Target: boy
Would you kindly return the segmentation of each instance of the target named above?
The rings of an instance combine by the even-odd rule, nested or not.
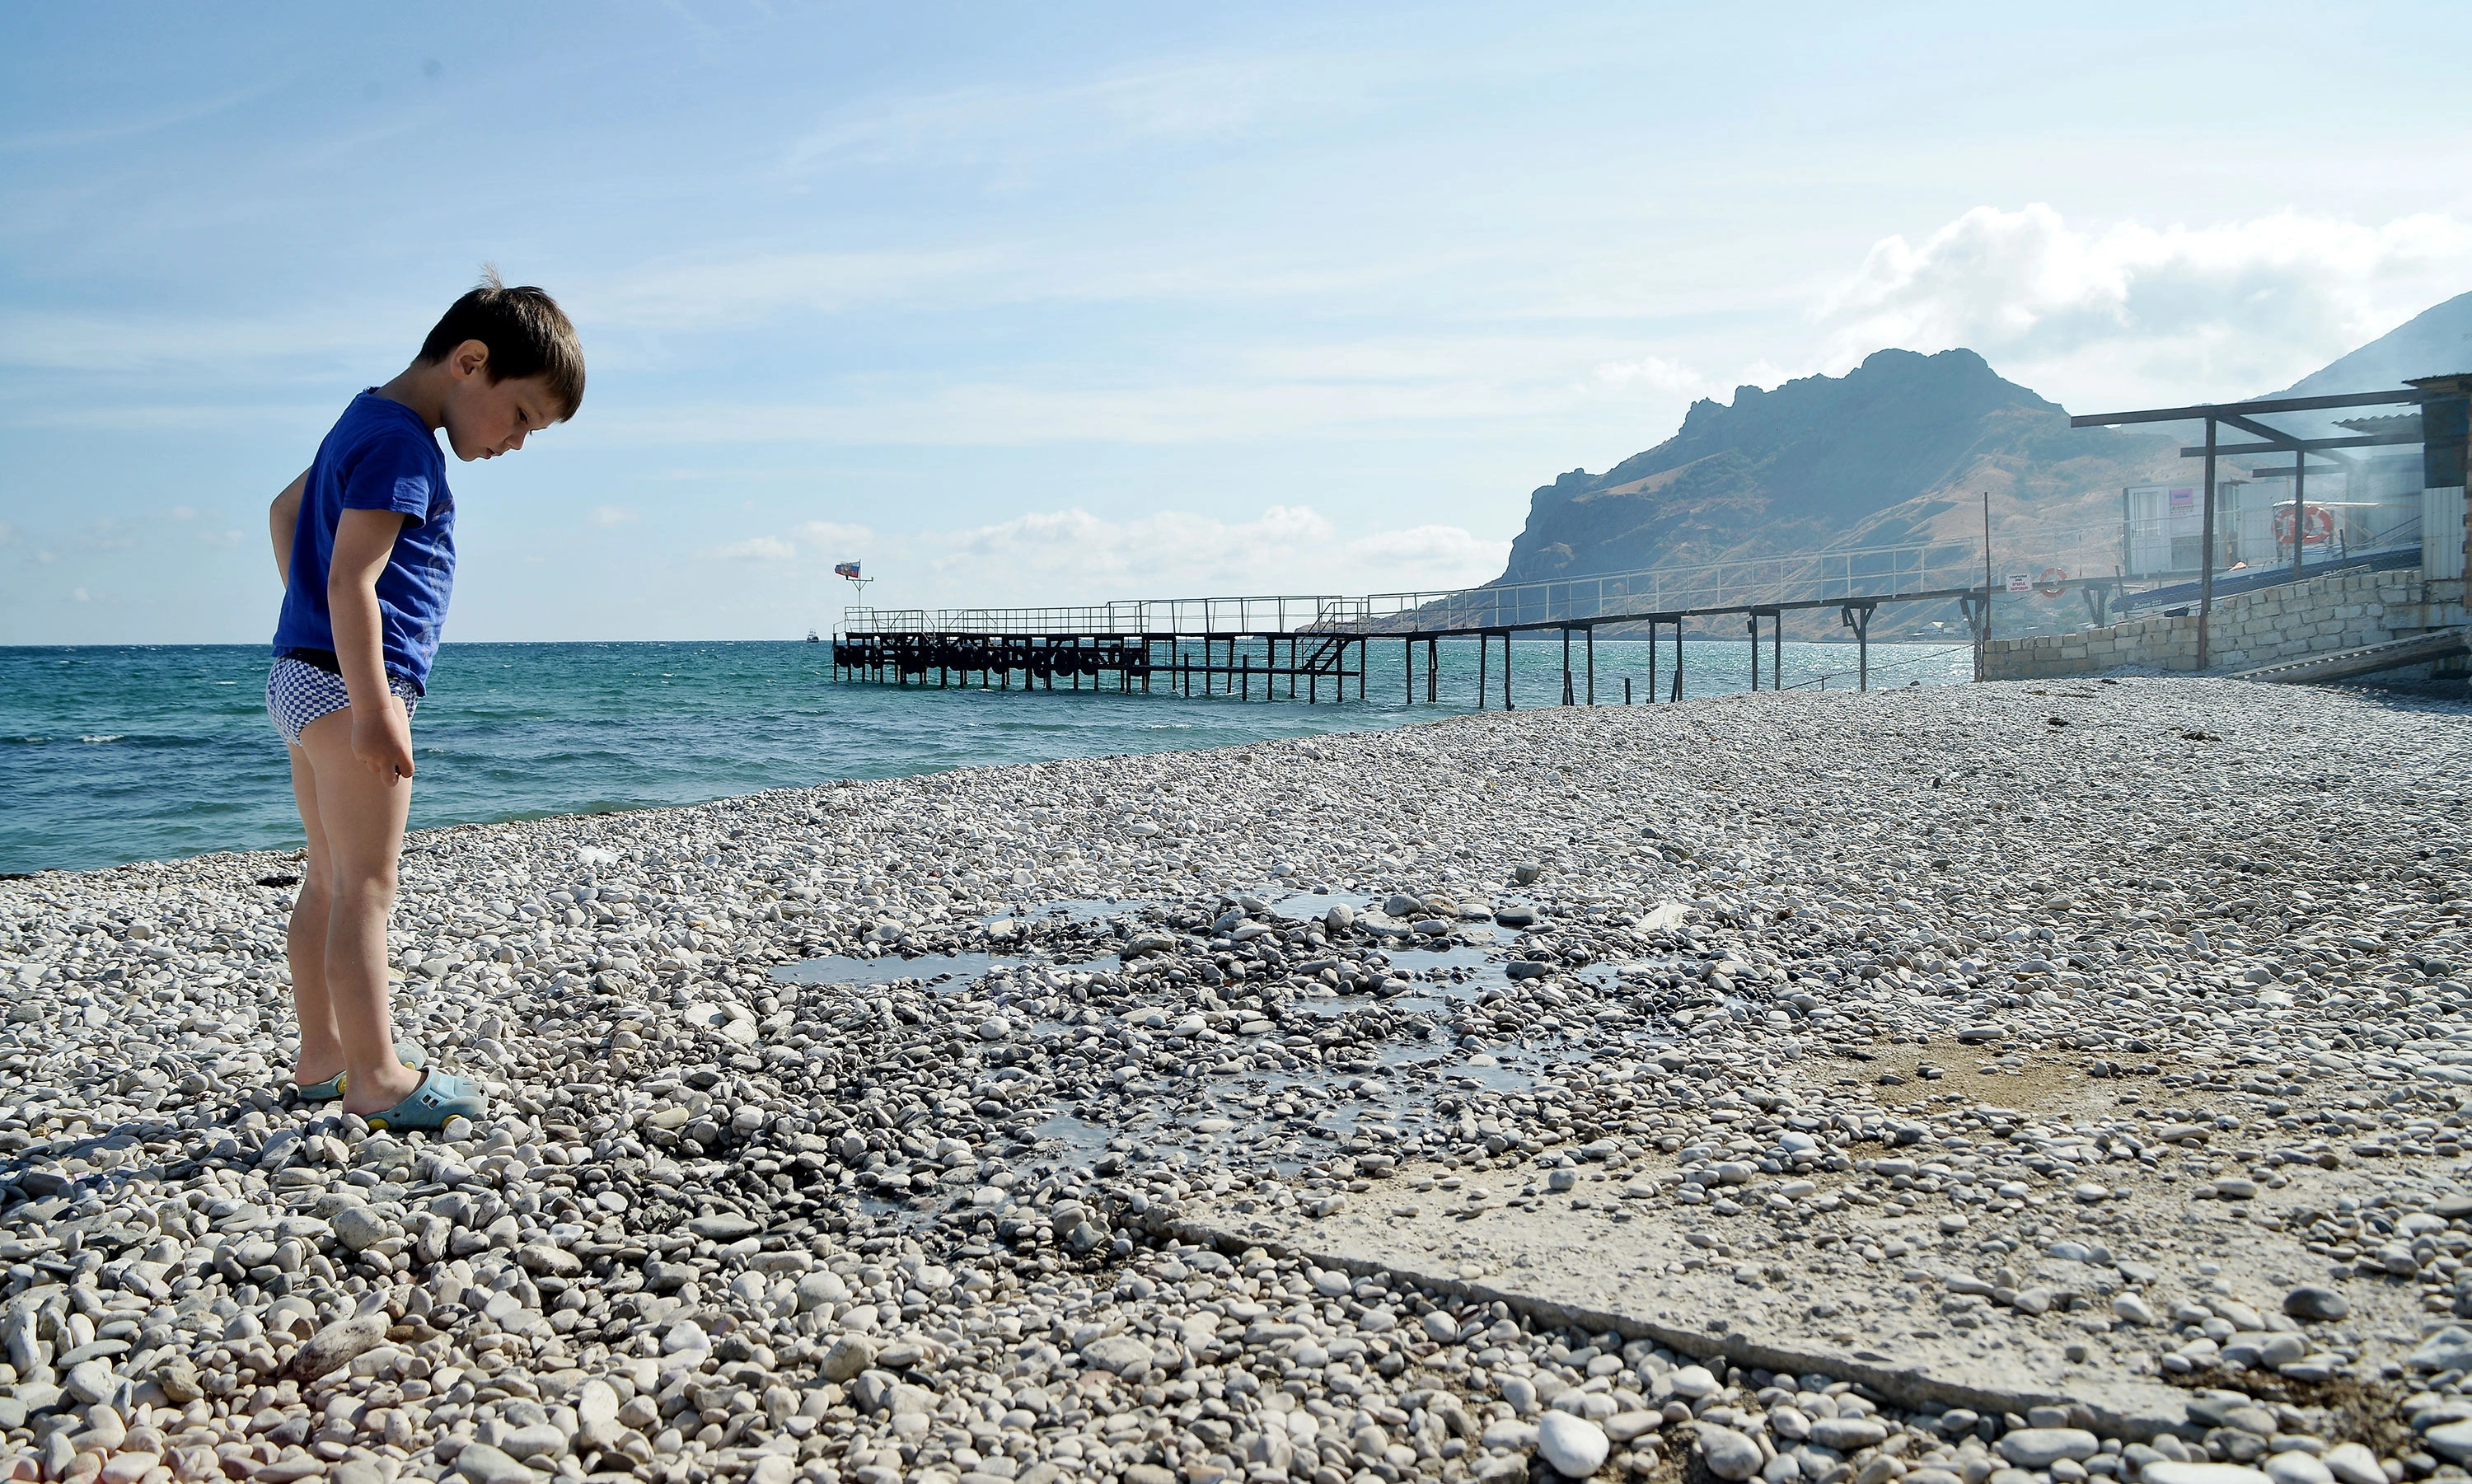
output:
[[[572,323],[540,288],[508,288],[488,270],[481,285],[454,302],[402,374],[357,396],[322,442],[314,463],[273,502],[271,527],[275,562],[285,587],[267,691],[269,712],[289,745],[294,789],[307,838],[307,862],[289,929],[288,955],[301,1042],[294,1081],[302,1099],[335,1099],[377,1127],[438,1129],[456,1114],[478,1118],[486,1102],[470,1081],[424,1065],[418,1048],[393,1044],[388,1002],[386,939],[415,766],[408,729],[437,648],[454,574],[453,504],[435,433],[442,427],[458,459],[491,458],[520,448],[530,434],[575,415],[584,387],[584,364]]]

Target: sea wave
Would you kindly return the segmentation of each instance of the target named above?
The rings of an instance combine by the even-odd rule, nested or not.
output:
[[[1058,691],[1010,694],[831,683],[810,651],[779,645],[547,645],[449,646],[440,684],[415,726],[421,773],[412,806],[414,827],[685,803],[844,777],[881,777],[1379,728],[1451,715],[1473,706],[1475,645],[1447,649],[1442,686],[1458,698],[1439,706],[1405,706],[1397,671],[1341,706],[1243,705],[1236,698]],[[0,646],[0,870],[103,866],[214,849],[296,849],[299,839],[285,751],[269,732],[255,693],[265,673],[263,645],[208,650],[59,652]],[[1747,644],[1691,644],[1694,691],[1708,695],[1747,683]],[[1542,706],[1558,699],[1557,666],[1527,666],[1523,649],[1518,699]],[[1788,673],[1839,662],[1844,652],[1788,645]],[[1601,696],[1609,660],[1646,648],[1598,644]],[[1950,649],[1945,678],[1964,679],[1971,651]],[[108,718],[140,729],[124,734],[83,730]],[[206,696],[202,680],[232,694]]]

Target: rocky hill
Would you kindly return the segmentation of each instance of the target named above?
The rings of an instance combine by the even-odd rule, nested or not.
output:
[[[1886,348],[1842,377],[1809,376],[1770,389],[1738,387],[1730,405],[1704,399],[1692,405],[1675,436],[1598,475],[1578,468],[1533,491],[1529,515],[1499,582],[1514,583],[1841,547],[1953,538],[1980,531],[1980,492],[1990,491],[1994,526],[2003,533],[2099,531],[2117,519],[2123,486],[2194,478],[2194,469],[2177,456],[2187,429],[2070,430],[2063,408],[1997,374],[1976,352],[1960,348],[1930,355]],[[2443,302],[2285,390],[2291,395],[2395,386],[2408,376],[2472,369],[2472,293]],[[2003,559],[2040,566],[2030,541],[2011,553],[2003,539]]]
[[[2341,357],[2272,395],[2317,395],[2381,389],[2399,385],[2413,377],[2472,371],[2472,292],[2435,305],[2396,329]]]
[[[2088,496],[2164,475],[2179,462],[2172,437],[2069,428],[2064,409],[2000,376],[1976,353],[1961,348],[1931,355],[1889,348],[1842,377],[1811,376],[1768,391],[1745,385],[1729,406],[1704,399],[1692,405],[1676,436],[1597,476],[1577,469],[1533,491],[1527,527],[1514,542],[1503,582],[1518,582],[1765,555],[1845,543],[1881,544],[1946,534],[1976,519],[1976,492],[1993,491],[1996,517],[2032,505],[2038,517],[2065,516]]]

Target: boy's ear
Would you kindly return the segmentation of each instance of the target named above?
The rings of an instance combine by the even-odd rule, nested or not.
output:
[[[489,353],[487,344],[477,339],[469,339],[461,343],[448,358],[448,364],[458,377],[468,377],[482,371],[487,365]]]

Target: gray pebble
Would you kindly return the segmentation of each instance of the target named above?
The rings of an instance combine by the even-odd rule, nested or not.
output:
[[[2341,1293],[2321,1285],[2301,1285],[2291,1290],[2284,1299],[2282,1311],[2294,1318],[2311,1322],[2342,1320],[2351,1312],[2350,1303]]]
[[[1698,1442],[1700,1458],[1708,1472],[1719,1479],[1744,1481],[1759,1472],[1764,1458],[1751,1439],[1730,1428],[1703,1424],[1699,1428]]]

